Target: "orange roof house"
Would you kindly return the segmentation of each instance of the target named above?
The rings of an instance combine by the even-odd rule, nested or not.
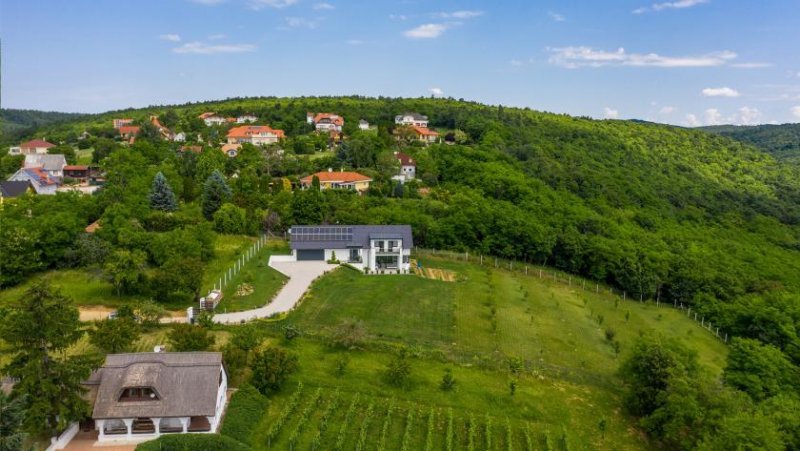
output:
[[[344,122],[343,117],[333,113],[317,113],[311,120],[315,126],[316,131],[326,131],[333,130],[341,133]]]
[[[299,179],[303,188],[310,188],[316,175],[320,182],[320,189],[347,189],[354,190],[360,193],[367,190],[373,179],[360,173],[348,171],[334,171],[330,170],[326,172],[319,172]]]
[[[281,139],[285,138],[284,130],[273,129],[268,126],[254,126],[248,125],[246,126],[240,126],[231,128],[227,134],[227,140],[228,144],[237,144],[248,143],[256,145],[276,144]]]
[[[426,127],[412,126],[418,140],[428,143],[434,143],[438,141],[439,137],[439,133]]]

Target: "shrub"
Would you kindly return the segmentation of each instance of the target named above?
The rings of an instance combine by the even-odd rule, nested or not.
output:
[[[230,437],[217,434],[171,434],[169,435],[164,435],[157,439],[140,444],[136,447],[136,451],[248,451],[251,449],[244,444]]]
[[[257,388],[262,394],[268,395],[280,390],[287,377],[298,369],[298,357],[294,354],[277,347],[268,347],[254,356],[252,364],[252,370],[251,384]]]
[[[237,392],[233,394],[229,403],[221,431],[222,435],[243,440],[247,439],[258,424],[265,412],[267,400],[256,388],[248,384],[243,384]]]
[[[440,389],[444,391],[452,391],[456,383],[456,381],[452,374],[452,370],[447,367],[440,383]]]
[[[616,335],[616,333],[614,329],[612,328],[607,328],[605,331],[605,337],[607,341],[612,342],[614,339]]]
[[[409,376],[410,376],[411,370],[410,364],[407,359],[407,352],[405,349],[401,349],[399,353],[389,362],[385,371],[385,375],[386,379],[389,384],[397,387],[401,387],[405,385]]]

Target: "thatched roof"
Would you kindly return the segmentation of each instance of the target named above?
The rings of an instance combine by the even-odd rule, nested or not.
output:
[[[154,353],[112,354],[107,356],[105,364],[87,381],[87,385],[99,384],[92,416],[95,419],[150,417],[168,418],[172,417],[211,416],[215,415],[222,360],[222,353],[206,352],[189,352],[185,353]],[[158,394],[158,399],[139,401],[119,401],[120,396],[125,388],[150,387]]]

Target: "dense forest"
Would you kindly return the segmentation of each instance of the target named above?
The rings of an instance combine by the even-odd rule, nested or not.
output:
[[[47,125],[76,119],[82,117],[82,114],[74,113],[48,112],[33,110],[5,109],[0,109],[0,143],[8,143],[14,140],[31,133],[40,127]]]
[[[782,364],[781,381],[758,398],[795,391],[800,349],[800,166],[782,163],[783,153],[768,154],[741,142],[701,131],[623,121],[602,121],[445,99],[344,98],[250,98],[107,113],[40,127],[25,137],[44,136],[56,143],[72,143],[87,130],[94,160],[107,174],[107,185],[94,196],[63,195],[25,198],[5,208],[0,229],[0,286],[14,285],[45,268],[103,264],[120,292],[150,292],[156,300],[198,296],[197,282],[186,275],[202,271],[214,232],[239,233],[281,232],[296,223],[409,223],[418,246],[476,252],[545,264],[621,288],[631,297],[689,304],[732,336],[754,339]],[[196,116],[206,110],[228,115],[254,113],[260,122],[285,131],[288,137],[282,144],[264,149],[245,145],[237,158],[228,158],[215,146],[224,138],[224,128],[206,127]],[[150,114],[157,114],[166,126],[202,137],[203,152],[179,151],[180,144],[163,141],[145,125],[139,139],[129,146],[114,139],[111,118],[125,116],[146,124]],[[372,176],[375,181],[366,196],[349,192],[296,190],[298,178],[328,168],[351,168]],[[395,140],[393,117],[407,110],[425,114],[449,142],[428,146]],[[345,141],[331,152],[306,122],[306,112],[335,111],[345,118]],[[398,168],[391,151],[401,149],[416,159],[418,180],[402,186],[391,180]],[[102,228],[93,236],[83,234],[84,226],[99,219]],[[359,118],[378,126],[377,132],[356,130]],[[767,380],[772,369],[759,366],[752,376]]]
[[[800,124],[784,124],[778,125],[738,126],[727,125],[703,127],[702,130],[728,137],[757,147],[773,155],[776,159],[796,164],[800,162]]]

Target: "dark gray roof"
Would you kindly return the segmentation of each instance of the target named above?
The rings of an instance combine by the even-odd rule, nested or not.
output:
[[[30,188],[32,188],[30,181],[12,181],[9,180],[5,181],[0,181],[0,196],[10,198],[17,197],[22,195]]]
[[[111,354],[107,356],[104,366],[94,373],[86,385],[99,385],[93,411],[92,418],[97,419],[144,417],[159,417],[214,416],[216,409],[217,398],[222,360],[222,353],[208,352],[188,352],[184,353],[153,353]],[[152,387],[158,394],[159,399],[143,401],[118,401],[123,389],[134,387]]]
[[[413,242],[411,225],[324,225],[304,226],[294,225],[292,229],[299,227],[312,227],[319,228],[322,233],[326,229],[336,229],[347,228],[351,229],[352,234],[344,234],[341,239],[306,240],[300,241],[295,239],[295,236],[290,229],[290,244],[292,249],[342,249],[350,247],[356,247],[364,249],[369,248],[371,239],[402,239],[404,248],[413,248]]]

